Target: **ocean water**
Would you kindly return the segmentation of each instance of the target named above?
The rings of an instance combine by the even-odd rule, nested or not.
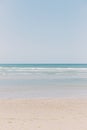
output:
[[[0,64],[0,98],[45,98],[70,97],[87,97],[87,64]]]

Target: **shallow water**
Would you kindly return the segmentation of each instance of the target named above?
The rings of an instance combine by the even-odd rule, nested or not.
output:
[[[49,98],[54,97],[86,97],[87,95],[87,65],[85,64],[2,64],[4,65],[0,65],[0,98],[34,98],[38,97],[42,98],[49,97]]]

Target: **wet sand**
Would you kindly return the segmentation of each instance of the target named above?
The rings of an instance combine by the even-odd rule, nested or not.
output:
[[[9,99],[3,100],[5,99],[0,99],[0,130],[87,130],[87,99]]]

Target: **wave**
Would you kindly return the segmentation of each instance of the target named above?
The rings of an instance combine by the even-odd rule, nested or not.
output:
[[[25,67],[27,68],[23,67],[24,68],[20,67],[21,68],[17,67],[0,67],[0,71],[60,71],[58,72],[63,71],[85,71],[86,73],[87,69],[87,68],[43,68],[39,67],[41,68],[33,67]]]
[[[87,71],[87,68],[43,68],[39,67],[41,68],[33,67],[23,67],[25,68],[19,67],[21,68],[15,67],[0,67],[0,71],[6,70],[9,71],[13,70],[16,71]]]
[[[51,74],[52,75],[53,74],[58,75],[59,74],[63,76],[64,74],[64,76],[67,75],[71,75],[69,76],[74,75],[72,76],[79,75],[87,75],[87,68],[43,68],[39,67],[41,68],[37,67],[0,67],[0,75],[6,74],[10,75],[8,74]]]

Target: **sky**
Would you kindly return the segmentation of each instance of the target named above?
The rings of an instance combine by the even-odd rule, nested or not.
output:
[[[87,63],[87,0],[0,0],[0,63]]]

